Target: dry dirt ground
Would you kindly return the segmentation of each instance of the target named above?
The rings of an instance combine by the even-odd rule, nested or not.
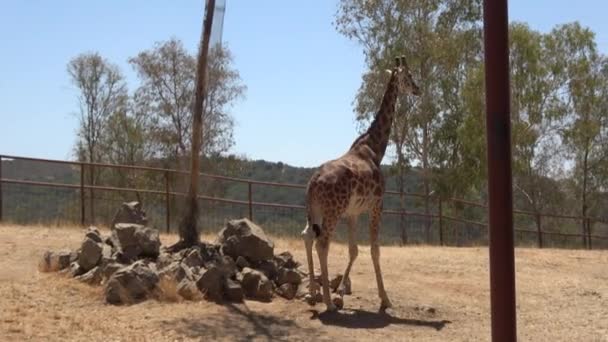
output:
[[[362,246],[352,274],[353,295],[346,297],[345,310],[331,314],[321,314],[323,306],[310,307],[302,302],[275,298],[271,304],[252,301],[237,305],[220,305],[203,302],[162,302],[151,300],[132,306],[113,306],[104,304],[101,288],[88,286],[56,274],[40,274],[36,268],[38,257],[48,248],[77,247],[83,236],[82,231],[74,228],[43,227],[0,225],[0,341],[42,340],[121,341],[263,340],[348,341],[353,340],[488,341],[490,336],[487,248],[382,247],[382,262],[385,284],[395,307],[386,314],[379,314],[375,279],[368,246]],[[516,253],[518,307],[518,333],[520,341],[608,341],[608,251],[592,251],[518,249]],[[342,271],[347,260],[347,247],[332,243],[330,265],[331,273]],[[305,260],[301,240],[275,239],[276,252],[290,250],[301,263]],[[164,244],[175,241],[175,236],[162,236]],[[418,310],[422,306],[435,308],[435,313]]]

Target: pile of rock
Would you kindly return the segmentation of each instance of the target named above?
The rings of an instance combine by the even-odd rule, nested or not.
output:
[[[219,233],[215,243],[205,243],[171,254],[161,247],[158,231],[148,227],[145,214],[137,201],[123,204],[115,216],[111,228],[111,236],[105,237],[94,227],[88,228],[80,248],[75,251],[64,250],[44,253],[38,268],[44,272],[60,271],[88,284],[105,286],[105,300],[112,304],[134,303],[150,298],[173,298],[177,296],[186,300],[197,300],[203,298],[216,302],[225,301],[241,302],[245,298],[270,301],[275,294],[290,299],[304,296],[307,292],[306,275],[288,251],[274,255],[274,245],[260,227],[247,219],[231,220]]]

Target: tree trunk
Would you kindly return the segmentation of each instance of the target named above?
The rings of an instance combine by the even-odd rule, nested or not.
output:
[[[173,251],[193,246],[199,243],[198,219],[199,215],[199,210],[197,198],[199,190],[200,156],[202,130],[203,128],[203,103],[206,96],[207,74],[207,62],[209,43],[215,5],[215,0],[208,0],[206,6],[206,11],[199,49],[197,68],[195,98],[193,112],[192,141],[190,178],[190,184],[187,197],[186,212],[180,223],[179,228],[180,241],[171,248]]]

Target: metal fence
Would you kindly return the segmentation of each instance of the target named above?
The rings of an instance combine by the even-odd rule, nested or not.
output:
[[[79,162],[0,155],[0,221],[28,224],[34,223],[51,224],[108,224],[121,202],[136,200],[142,201],[151,225],[169,232],[177,226],[185,198],[184,183],[179,181],[186,178],[187,172],[177,170],[152,167]],[[421,194],[386,191],[380,242],[384,244],[426,244],[448,246],[465,246],[488,245],[487,208],[485,204],[454,198],[427,197]],[[297,236],[304,227],[306,218],[304,205],[305,185],[258,181],[201,173],[202,192],[199,196],[201,211],[200,221],[204,230],[216,231],[230,218],[249,217],[274,235]],[[515,240],[518,246],[601,249],[608,248],[608,222],[598,218],[551,214],[520,210],[514,210]],[[297,203],[270,203],[262,201],[262,192],[290,194],[286,197],[302,199]],[[345,229],[336,229],[337,240],[347,239]],[[358,223],[362,228],[368,224],[368,217],[363,214]],[[360,233],[359,240],[364,243],[368,235]],[[20,163],[17,168],[15,163],[9,168],[7,162]]]

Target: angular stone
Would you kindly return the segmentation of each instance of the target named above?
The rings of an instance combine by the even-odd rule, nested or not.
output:
[[[70,266],[71,254],[70,250],[62,250],[57,252],[51,251],[46,251],[43,255],[39,263],[38,268],[41,272],[54,272],[62,270],[67,268]]]
[[[90,226],[85,234],[85,238],[89,238],[94,241],[98,243],[102,243],[102,238],[100,233],[97,227],[93,226]]]
[[[273,260],[265,260],[256,263],[254,268],[260,271],[266,275],[266,277],[272,280],[274,280],[278,277],[279,270],[276,264]]]
[[[150,297],[159,282],[159,278],[155,271],[155,267],[151,264],[141,260],[123,268],[114,273],[106,284],[105,295],[107,302],[113,304],[126,304],[135,303]]]
[[[112,275],[122,268],[126,266],[117,262],[107,262],[109,263],[104,263],[100,266],[99,266],[101,270],[101,279],[102,283],[106,283],[110,279]]]
[[[180,296],[186,300],[197,300],[203,297],[195,282],[187,278],[183,278],[179,283],[177,287],[177,291]]]
[[[162,270],[175,262],[179,260],[174,258],[173,254],[163,252],[157,257],[156,261],[157,269]]]
[[[194,273],[191,268],[184,264],[178,261],[176,261],[161,270],[158,275],[163,278],[170,279],[174,279],[178,283],[182,281],[182,280],[186,278],[190,280],[194,280],[195,278]]]
[[[100,267],[99,266],[95,266],[95,267],[91,269],[87,272],[81,275],[75,277],[75,280],[76,279],[82,282],[92,285],[99,285],[102,280],[102,272]]]
[[[224,290],[226,299],[231,302],[243,302],[244,298],[244,292],[242,287],[241,284],[231,279],[227,279],[226,281]]]
[[[238,256],[236,260],[236,266],[237,266],[239,270],[241,270],[246,267],[250,267],[250,265],[248,261],[243,257],[242,256]]]
[[[229,256],[222,256],[218,262],[217,261],[217,266],[219,267],[223,274],[225,278],[231,278],[236,274],[237,270],[236,264],[234,260]]]
[[[256,299],[264,301],[269,301],[272,297],[272,292],[273,288],[272,283],[262,272],[249,268],[244,268],[239,277],[241,280],[241,284],[243,288],[244,292],[247,297]]]
[[[69,270],[68,272],[70,276],[75,277],[79,276],[87,272],[86,270],[85,270],[81,267],[80,266],[77,261],[71,263],[68,269]]]
[[[220,302],[223,298],[223,288],[224,278],[222,272],[218,267],[213,266],[203,272],[196,282],[196,284],[200,291],[204,294],[207,299],[217,302]]]
[[[239,256],[243,256],[253,263],[265,260],[270,260],[273,258],[274,246],[273,242],[267,238],[262,228],[245,218],[238,220],[232,220],[227,223],[226,227],[219,232],[218,237],[218,242],[222,247],[223,254],[231,256],[234,260]]]
[[[297,291],[297,285],[292,284],[288,283],[285,283],[278,287],[276,291],[280,296],[289,300],[295,298]]]
[[[147,225],[148,221],[144,210],[139,202],[136,201],[132,202],[124,202],[115,214],[110,226],[113,229],[116,223],[132,223],[142,225]]]
[[[84,242],[82,244],[78,260],[79,266],[87,272],[98,264],[101,258],[102,254],[102,248],[100,244],[89,238],[85,238]]]
[[[291,284],[298,285],[302,282],[302,278],[301,276],[295,269],[281,268],[278,273],[278,274],[276,282],[278,286],[280,286],[284,284]]]
[[[299,265],[294,259],[293,255],[290,252],[286,251],[275,256],[274,259],[276,263],[279,268],[297,268]]]
[[[190,251],[182,261],[182,263],[190,267],[192,267],[199,266],[199,267],[204,265],[204,261],[202,257],[199,249],[192,248]]]
[[[160,249],[160,243],[159,234],[157,230],[136,224],[128,223],[116,223],[112,231],[112,238],[114,246],[119,251],[123,262],[127,262],[138,258],[145,257],[155,258],[159,255]]]

